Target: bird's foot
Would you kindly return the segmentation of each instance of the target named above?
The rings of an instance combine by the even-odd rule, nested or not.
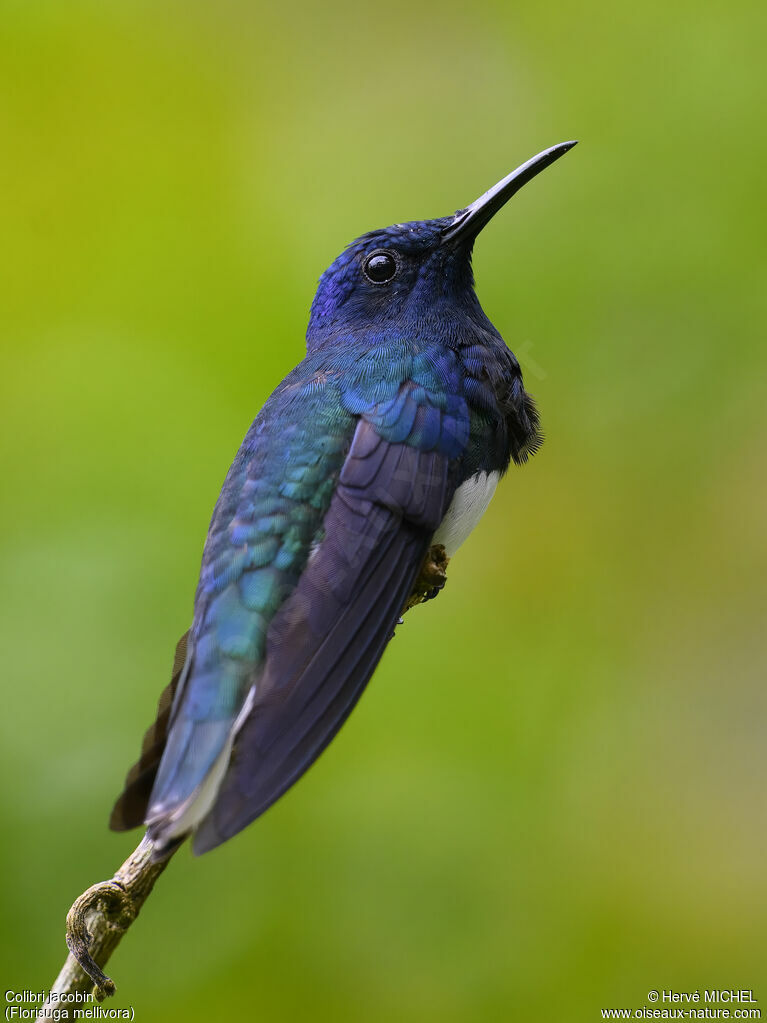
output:
[[[445,585],[447,577],[446,571],[449,560],[446,554],[445,547],[441,544],[436,544],[429,549],[405,606],[403,613],[413,607],[436,597]]]

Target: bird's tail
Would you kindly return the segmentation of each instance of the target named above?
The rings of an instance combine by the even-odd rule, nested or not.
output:
[[[154,842],[156,858],[162,858],[168,848],[193,830],[212,807],[229,763],[236,734],[251,710],[255,688],[249,684],[253,666],[230,658],[216,658],[216,665],[206,665],[198,671],[193,659],[188,659],[175,699],[178,705],[172,711],[172,723],[146,811],[147,836]]]
[[[236,733],[251,709],[254,689],[249,683],[253,673],[253,664],[215,655],[204,660],[216,662],[198,664],[188,632],[177,644],[172,681],[161,696],[157,719],[145,735],[140,761],[129,772],[124,790],[113,809],[110,825],[114,830],[126,830],[144,823],[154,846],[154,859],[165,858],[211,809],[229,762]]]
[[[179,640],[176,648],[170,682],[160,697],[155,720],[144,735],[140,757],[128,773],[123,790],[113,808],[109,823],[112,830],[123,831],[140,826],[145,820],[150,797],[166,743],[170,724],[171,710],[187,658],[188,630]]]
[[[212,807],[228,767],[236,734],[250,711],[255,691],[252,687],[236,718],[222,718],[211,721],[190,721],[185,714],[172,726],[148,806],[146,818],[147,834],[154,844],[154,859],[162,858],[200,823]]]

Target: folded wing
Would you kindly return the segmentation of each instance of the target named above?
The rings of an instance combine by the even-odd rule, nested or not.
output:
[[[305,771],[330,742],[354,706],[384,651],[451,495],[447,453],[384,440],[369,421],[361,419],[324,522],[324,536],[314,550],[296,588],[272,620],[267,635],[264,665],[249,714],[237,735],[230,763],[213,808],[195,831],[194,852],[201,853],[225,841],[266,810]]]

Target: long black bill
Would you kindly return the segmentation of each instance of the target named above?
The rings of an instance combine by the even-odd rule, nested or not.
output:
[[[479,232],[513,195],[539,173],[557,160],[576,145],[577,141],[569,141],[554,146],[538,154],[513,171],[466,208],[457,212],[454,221],[443,232],[443,242],[473,239]]]

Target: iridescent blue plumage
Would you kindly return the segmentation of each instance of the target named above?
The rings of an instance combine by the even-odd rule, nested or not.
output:
[[[483,312],[474,292],[470,257],[475,234],[520,182],[510,177],[504,186],[453,217],[399,225],[363,236],[345,250],[320,279],[307,330],[307,356],[272,394],[250,429],[227,476],[207,536],[191,631],[178,649],[173,681],[111,821],[118,829],[145,821],[159,855],[191,831],[196,851],[206,851],[237,832],[271,804],[315,760],[350,712],[381,656],[436,536],[478,479],[498,478],[512,460],[523,461],[539,442],[534,406],[523,388],[518,363]],[[547,150],[541,166],[555,158]]]

